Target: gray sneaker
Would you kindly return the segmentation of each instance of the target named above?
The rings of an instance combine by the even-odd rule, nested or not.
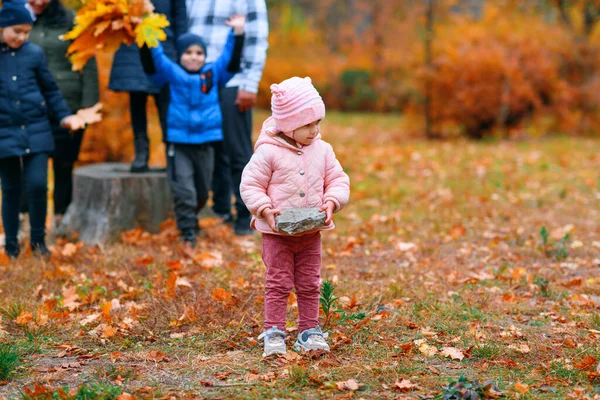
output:
[[[260,334],[258,337],[259,340],[264,338],[264,347],[263,358],[274,354],[286,354],[286,342],[285,344],[286,333],[275,326]]]
[[[299,334],[297,339],[294,345],[294,349],[299,352],[301,351],[320,350],[330,351],[330,347],[324,339],[328,337],[328,333],[323,333],[320,327],[316,327],[304,331]]]

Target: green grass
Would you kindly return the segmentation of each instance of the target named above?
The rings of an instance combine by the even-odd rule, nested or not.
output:
[[[21,353],[12,346],[8,344],[0,344],[0,381],[4,381],[9,379],[14,372],[17,367],[20,363],[19,361]]]

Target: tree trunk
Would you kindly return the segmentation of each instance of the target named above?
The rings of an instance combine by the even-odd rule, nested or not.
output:
[[[74,188],[73,199],[62,221],[63,232],[67,234],[77,233],[81,241],[93,244],[101,244],[113,242],[119,240],[121,232],[139,227],[153,233],[157,233],[162,222],[167,219],[172,210],[171,195],[165,172],[160,171],[138,174],[129,173],[129,164],[113,163],[102,163],[89,165],[78,168],[74,171]]]

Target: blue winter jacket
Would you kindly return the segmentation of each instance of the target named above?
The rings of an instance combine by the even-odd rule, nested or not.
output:
[[[50,118],[58,121],[71,114],[68,106],[57,86],[48,67],[45,56],[41,48],[29,42],[25,42],[19,49],[12,49],[4,43],[0,44],[0,158],[20,156],[41,152],[50,152],[54,150],[54,144],[50,122]]]
[[[134,44],[129,46],[125,45],[121,46],[114,56],[110,74],[109,89],[114,91],[127,92],[140,91],[154,94],[159,93],[159,89],[152,85],[144,73],[140,60],[138,45]],[[155,8],[155,12],[161,14],[165,15],[170,23],[164,30],[167,37],[163,43],[165,52],[171,59],[176,60],[175,42],[178,37],[187,32],[187,22],[186,0],[153,0],[152,3]]]
[[[167,142],[181,144],[200,144],[222,140],[222,116],[220,108],[218,91],[230,80],[233,75],[230,65],[234,51],[234,46],[241,54],[241,46],[236,45],[236,40],[243,43],[243,36],[234,36],[232,29],[221,55],[214,63],[205,64],[198,73],[189,73],[165,55],[162,46],[150,49],[156,73],[149,77],[158,88],[168,82],[170,90],[170,102],[167,115]],[[237,66],[239,70],[239,61]]]

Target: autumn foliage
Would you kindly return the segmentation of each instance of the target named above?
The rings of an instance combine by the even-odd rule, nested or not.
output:
[[[424,52],[425,2],[357,1],[344,5],[334,0],[286,2],[270,0],[268,4],[270,29],[268,58],[259,89],[258,106],[268,109],[270,102],[269,85],[294,75],[311,76],[330,110],[396,112],[405,114],[404,124],[397,128],[403,132],[423,136],[425,99],[430,97],[433,134],[439,137],[468,136],[476,138],[491,134],[508,136],[543,135],[550,133],[593,134],[600,126],[600,115],[597,111],[600,103],[600,59],[597,46],[600,41],[600,28],[593,18],[586,17],[585,1],[569,2],[569,8],[560,9],[558,1],[535,7],[519,2],[481,2],[480,12],[474,13],[450,0],[435,2],[431,64],[426,64]],[[95,162],[105,160],[130,160],[133,154],[127,95],[104,90],[102,97],[106,112],[105,121],[87,133],[82,154],[82,162]],[[164,164],[164,152],[154,106],[150,104],[152,147],[151,163]],[[106,89],[112,54],[102,50],[98,55],[101,68],[101,84]]]
[[[73,40],[68,49],[68,53],[74,70],[81,70],[88,60],[101,50],[113,54],[121,44],[131,44],[135,42],[141,47],[144,43],[151,47],[156,47],[159,41],[167,38],[162,28],[168,27],[169,23],[164,15],[153,13],[153,7],[151,2],[142,0],[89,0],[77,12],[74,28],[63,36],[63,40]]]

